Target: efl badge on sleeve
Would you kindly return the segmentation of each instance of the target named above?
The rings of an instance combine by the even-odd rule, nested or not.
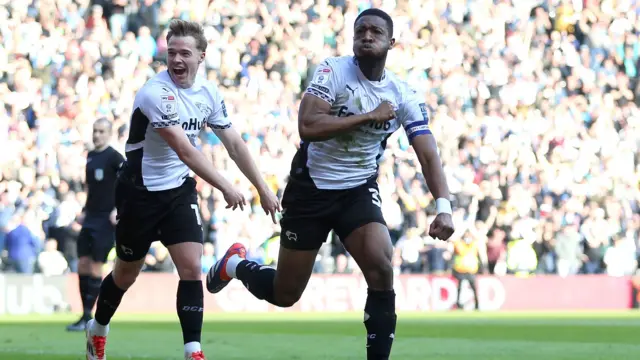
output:
[[[163,95],[161,98],[161,110],[167,115],[175,113],[177,108],[175,96],[171,95]]]
[[[331,72],[332,71],[328,68],[322,68],[317,71],[314,77],[313,82],[320,85],[325,84],[329,81],[329,76]]]

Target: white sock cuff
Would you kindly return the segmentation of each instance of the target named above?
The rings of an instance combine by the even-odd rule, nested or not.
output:
[[[93,320],[91,327],[91,334],[95,336],[107,336],[107,335],[109,331],[109,325],[110,324],[104,325],[99,324],[96,320]]]
[[[236,278],[236,269],[239,263],[244,260],[244,259],[237,255],[232,255],[227,262],[226,267],[227,274],[233,278]]]
[[[185,344],[184,345],[184,349],[186,354],[190,354],[196,352],[201,351],[201,344],[198,342],[190,342]]]

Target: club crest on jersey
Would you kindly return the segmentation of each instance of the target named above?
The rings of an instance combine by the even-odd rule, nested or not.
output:
[[[166,115],[175,113],[177,106],[177,104],[175,96],[171,95],[162,95],[161,98],[161,109]]]
[[[95,180],[100,181],[102,181],[104,178],[104,173],[103,169],[99,168],[98,168],[94,170],[94,176]]]
[[[195,104],[196,106],[202,113],[205,117],[209,117],[212,112],[211,108],[204,104],[199,102],[196,102]]]

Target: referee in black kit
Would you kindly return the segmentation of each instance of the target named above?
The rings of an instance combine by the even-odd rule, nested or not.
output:
[[[114,246],[116,217],[115,204],[115,184],[117,171],[124,160],[123,156],[109,144],[112,134],[112,123],[104,117],[95,121],[93,128],[93,139],[94,149],[88,153],[86,165],[86,182],[87,200],[83,211],[82,228],[77,241],[79,286],[83,307],[83,315],[77,322],[68,326],[67,331],[84,331],[86,323],[92,318],[92,310],[100,290],[102,278],[102,269],[107,259],[109,253]]]

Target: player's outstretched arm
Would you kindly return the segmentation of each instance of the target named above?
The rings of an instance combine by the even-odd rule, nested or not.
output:
[[[168,127],[155,129],[158,133],[176,153],[181,161],[189,167],[196,174],[213,186],[221,191],[227,203],[227,207],[233,207],[233,209],[239,206],[242,210],[245,204],[245,200],[242,194],[235,190],[232,184],[213,168],[211,164],[203,154],[191,144],[183,129],[178,126],[172,126]]]
[[[416,153],[429,189],[435,198],[449,199],[450,195],[444,172],[438,153],[437,145],[434,136],[430,134],[424,134],[413,139],[412,144]]]
[[[258,192],[262,206],[266,213],[271,216],[274,223],[276,223],[276,212],[281,210],[280,203],[275,195],[270,189],[262,177],[244,141],[238,133],[233,127],[228,127],[224,129],[215,129],[213,130],[217,137],[220,139],[227,150],[231,159],[238,165],[238,167],[247,178],[256,188]]]
[[[429,189],[436,200],[436,206],[438,214],[431,226],[429,232],[430,236],[443,240],[447,240],[454,232],[453,222],[451,217],[452,211],[450,201],[450,194],[443,169],[438,152],[437,145],[434,136],[430,133],[426,133],[412,138],[412,145],[416,153]]]
[[[367,113],[348,116],[339,118],[330,114],[331,110],[331,105],[326,101],[314,95],[308,93],[304,95],[300,106],[298,119],[299,133],[302,140],[307,142],[320,141],[324,141],[353,130],[363,125],[372,121],[386,121],[395,117],[395,111],[390,103],[384,102],[373,111]]]

